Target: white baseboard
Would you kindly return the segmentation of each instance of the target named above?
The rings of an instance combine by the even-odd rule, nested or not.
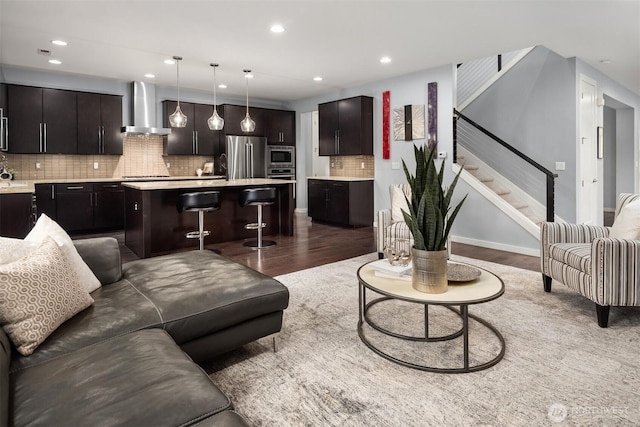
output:
[[[605,207],[604,210],[604,212],[615,212],[615,207],[611,208],[609,208]]]
[[[457,236],[451,236],[451,240],[455,242],[477,246],[492,249],[515,253],[532,256],[540,256],[540,249],[535,249],[504,244],[500,243],[481,240]]]
[[[299,215],[307,215],[308,213],[308,208],[295,208],[294,213],[294,214]]]

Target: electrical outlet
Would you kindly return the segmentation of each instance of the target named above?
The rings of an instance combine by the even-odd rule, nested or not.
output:
[[[392,162],[391,168],[394,170],[399,170],[400,168],[400,162]]]
[[[170,162],[166,162],[166,168],[169,169],[171,165],[170,166]]]
[[[99,164],[98,162],[94,162],[93,164],[93,168],[94,170],[98,170],[99,168]]]
[[[335,167],[335,163],[333,162],[331,162],[330,167],[333,168]]]
[[[35,164],[35,168],[37,169],[41,169],[41,164],[40,162],[36,162]]]
[[[565,162],[556,162],[555,165],[555,169],[558,171],[565,170]]]
[[[363,162],[361,162],[361,169],[365,169],[365,163]]]
[[[439,151],[437,154],[437,158],[440,159],[445,159],[447,156],[447,152],[445,151]]]

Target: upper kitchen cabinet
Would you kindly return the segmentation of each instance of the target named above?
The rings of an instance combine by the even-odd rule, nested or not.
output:
[[[319,154],[324,156],[339,155],[373,155],[373,97],[359,96],[318,105],[319,121]]]
[[[76,92],[54,89],[12,85],[7,86],[7,101],[8,133],[10,138],[7,142],[9,152],[30,154],[39,153],[64,154],[75,154],[77,150],[77,100]]]
[[[123,155],[123,143],[121,131],[122,125],[122,97],[118,95],[113,95],[90,93],[77,93],[78,117],[78,131],[77,154],[102,154]]]
[[[265,121],[265,135],[267,138],[267,143],[275,145],[295,145],[295,111],[279,110],[264,109],[263,117]]]
[[[219,114],[222,116],[225,122],[223,132],[227,135],[264,136],[266,127],[264,109],[253,107],[249,107],[249,113],[252,119],[256,123],[256,127],[254,131],[250,133],[243,132],[240,125],[241,121],[245,118],[246,112],[246,106],[233,105],[229,104],[223,104],[218,107]]]
[[[213,106],[209,105],[180,102],[181,111],[187,116],[187,125],[183,128],[171,128],[171,132],[167,137],[167,141],[165,154],[170,155],[196,155],[211,156],[220,154],[220,147],[221,131],[213,131],[209,129],[207,121],[213,112]],[[176,101],[163,101],[163,121],[165,127],[169,127],[169,115],[175,111],[177,103]]]
[[[0,83],[0,150],[5,151],[7,150],[7,120],[6,116],[7,112],[6,108],[7,106],[7,87],[4,83]]]

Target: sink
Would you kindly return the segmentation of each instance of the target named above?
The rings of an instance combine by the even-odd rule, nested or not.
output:
[[[18,181],[8,180],[6,181],[0,181],[0,188],[17,187],[25,187],[28,185],[27,182],[23,181]]]

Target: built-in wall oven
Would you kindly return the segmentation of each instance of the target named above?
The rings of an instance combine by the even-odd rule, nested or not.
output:
[[[267,178],[276,179],[295,180],[295,169],[291,168],[267,168]]]
[[[272,169],[295,169],[295,147],[291,146],[287,146],[267,145],[267,152],[265,157],[267,170]]]

